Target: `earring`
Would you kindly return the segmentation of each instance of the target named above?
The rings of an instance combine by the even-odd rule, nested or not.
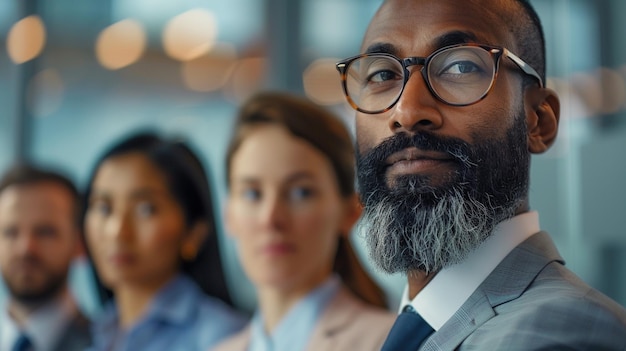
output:
[[[195,245],[191,244],[184,244],[182,248],[181,249],[181,256],[184,261],[191,261],[196,258],[197,252]]]

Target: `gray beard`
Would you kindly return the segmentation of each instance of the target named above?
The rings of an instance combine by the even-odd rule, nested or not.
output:
[[[466,198],[456,189],[432,207],[423,207],[418,203],[413,205],[413,219],[410,225],[398,220],[398,213],[404,205],[388,197],[365,210],[357,228],[358,234],[364,237],[369,248],[370,258],[384,271],[389,273],[404,272],[414,269],[418,269],[427,273],[439,271],[444,268],[462,262],[468,254],[481,245],[492,233],[497,223],[513,216],[517,206],[517,202],[506,208],[501,208],[497,216],[493,215],[494,211],[476,199]]]

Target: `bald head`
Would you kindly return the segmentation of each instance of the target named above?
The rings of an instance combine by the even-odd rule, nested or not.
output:
[[[467,15],[466,9],[472,7],[479,8],[481,12],[476,20],[481,21],[488,18],[494,23],[498,23],[499,28],[506,28],[513,40],[509,43],[499,43],[515,51],[520,57],[537,71],[545,83],[546,76],[545,39],[542,25],[538,15],[528,0],[465,0],[462,7],[457,5],[460,14]],[[407,12],[402,9],[410,7],[416,0],[385,0],[374,19],[383,12],[392,11],[395,15]],[[530,77],[526,77],[525,83],[530,84],[536,82]],[[426,0],[430,1],[440,1],[438,0]]]

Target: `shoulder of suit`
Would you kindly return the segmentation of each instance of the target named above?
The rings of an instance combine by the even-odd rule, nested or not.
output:
[[[547,348],[557,347],[556,343],[589,349],[626,349],[626,309],[597,290],[593,289],[561,264],[555,262],[546,266],[519,298],[495,307],[496,316],[480,327],[477,333],[485,344],[496,348],[517,342],[528,346],[528,342],[521,339],[532,339],[534,344]]]
[[[518,302],[527,304],[529,306],[549,306],[556,309],[562,309],[570,311],[577,311],[574,313],[589,313],[594,314],[602,310],[613,311],[618,318],[625,318],[623,323],[626,323],[626,309],[599,291],[591,287],[575,274],[564,266],[556,262],[552,262],[543,269],[530,285],[527,290],[523,293]]]

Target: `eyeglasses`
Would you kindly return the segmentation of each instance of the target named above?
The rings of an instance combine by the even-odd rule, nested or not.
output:
[[[343,90],[348,101],[353,108],[363,113],[374,114],[385,112],[392,108],[398,101],[410,76],[409,66],[422,65],[420,71],[431,93],[443,103],[454,106],[465,106],[473,104],[485,98],[492,88],[498,72],[499,63],[502,56],[507,57],[526,74],[536,78],[542,88],[544,83],[536,70],[505,48],[474,44],[460,44],[439,49],[427,57],[410,57],[402,59],[386,53],[373,53],[360,55],[337,62],[336,67],[341,75]]]

